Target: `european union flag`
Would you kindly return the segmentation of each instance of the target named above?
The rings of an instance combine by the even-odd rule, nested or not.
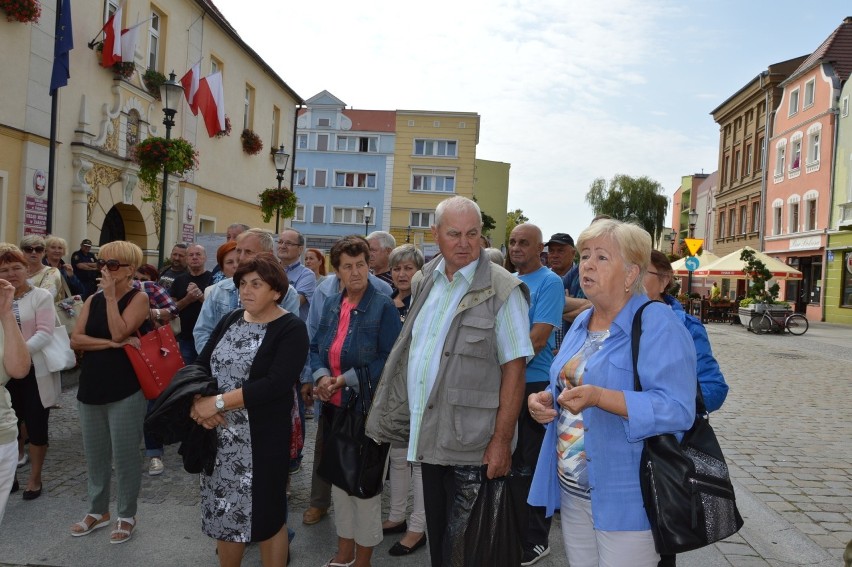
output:
[[[54,61],[50,86],[50,94],[53,95],[57,89],[67,85],[70,73],[69,53],[73,46],[71,11],[70,0],[60,0],[58,3],[59,9],[56,26],[54,56]]]

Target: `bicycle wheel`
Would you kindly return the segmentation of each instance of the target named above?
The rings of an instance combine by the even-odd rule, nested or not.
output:
[[[764,313],[761,317],[752,319],[750,323],[753,331],[757,334],[765,334],[772,330],[773,323],[771,319],[768,315]]]
[[[786,329],[793,335],[802,335],[809,329],[809,323],[806,317],[800,314],[793,314],[788,317],[785,322]]]

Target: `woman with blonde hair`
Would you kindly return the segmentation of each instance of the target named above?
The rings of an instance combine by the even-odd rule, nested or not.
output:
[[[71,296],[83,294],[85,290],[82,284],[74,273],[72,266],[64,261],[64,257],[67,252],[67,241],[59,236],[49,235],[43,239],[46,249],[42,263],[58,270],[62,278],[61,282],[62,284],[56,298],[58,300],[64,299]]]
[[[31,234],[23,237],[20,242],[20,249],[23,254],[26,261],[27,272],[27,276],[31,283],[36,287],[48,290],[56,301],[62,285],[60,270],[43,264],[42,262],[45,257],[46,246],[44,238],[40,235],[35,234]]]
[[[135,333],[148,322],[149,302],[147,295],[133,287],[133,277],[143,258],[142,250],[135,244],[124,241],[113,241],[101,247],[98,262],[100,269],[99,291],[87,299],[79,316],[71,338],[72,347],[86,352],[82,362],[77,399],[87,466],[89,510],[85,517],[70,527],[71,535],[77,537],[86,535],[109,524],[110,479],[113,465],[117,479],[117,498],[118,518],[110,537],[110,544],[122,544],[131,539],[136,523],[137,500],[141,484],[141,472],[139,447],[142,437],[146,403],[133,368],[123,348],[125,344],[139,345]]]

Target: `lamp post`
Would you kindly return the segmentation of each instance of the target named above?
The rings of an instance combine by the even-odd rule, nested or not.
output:
[[[183,88],[181,84],[177,82],[175,73],[172,70],[168,80],[163,83],[160,88],[161,99],[163,106],[163,111],[165,116],[163,123],[166,129],[166,140],[170,140],[170,132],[175,123],[174,118],[177,112],[177,106],[183,96]],[[160,270],[162,269],[165,249],[167,204],[169,171],[167,165],[164,165],[162,193],[161,198],[160,224],[158,258]]]
[[[273,153],[274,162],[277,173],[276,179],[278,184],[277,187],[280,192],[285,171],[290,157],[290,155],[285,152],[283,144]],[[276,215],[275,234],[279,235],[279,225],[280,209],[276,209]]]
[[[694,233],[698,218],[698,214],[695,209],[692,209],[688,215],[689,221],[689,238],[694,238]],[[693,272],[691,269],[688,273],[688,296],[689,294],[691,297],[692,289]]]
[[[677,240],[678,232],[673,228],[670,235],[671,244],[672,252],[671,251],[672,257],[674,254],[675,244]]]
[[[370,204],[368,201],[363,207],[364,214],[365,230],[365,236],[369,235],[368,234],[368,228],[370,221],[371,215],[371,211]]]

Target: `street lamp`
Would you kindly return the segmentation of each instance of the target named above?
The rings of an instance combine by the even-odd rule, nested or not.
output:
[[[277,173],[276,177],[278,184],[278,190],[281,190],[285,171],[290,157],[290,155],[285,152],[283,144],[273,153],[274,162]],[[279,231],[279,223],[280,209],[276,208],[276,217],[275,234],[278,235]]]
[[[690,239],[694,237],[694,233],[698,218],[698,214],[695,209],[692,209],[688,215],[689,221],[689,237]],[[688,273],[688,293],[691,297],[692,289],[693,272],[691,269]]]
[[[169,79],[160,86],[160,96],[163,106],[163,111],[165,115],[163,122],[166,129],[166,140],[170,140],[170,132],[175,123],[174,118],[177,112],[177,107],[183,95],[183,88],[181,84],[177,82],[175,74],[173,70],[170,74]],[[168,191],[168,179],[169,175],[168,166],[164,165],[162,193],[161,198],[160,227],[158,255],[159,267],[162,268],[164,261],[166,230],[167,201]]]
[[[368,234],[368,227],[370,222],[371,216],[371,211],[370,204],[368,201],[363,207],[364,214],[365,230],[365,236],[369,235]]]
[[[674,255],[674,252],[675,244],[677,240],[678,232],[673,227],[670,235],[671,245],[672,250],[671,254]]]

